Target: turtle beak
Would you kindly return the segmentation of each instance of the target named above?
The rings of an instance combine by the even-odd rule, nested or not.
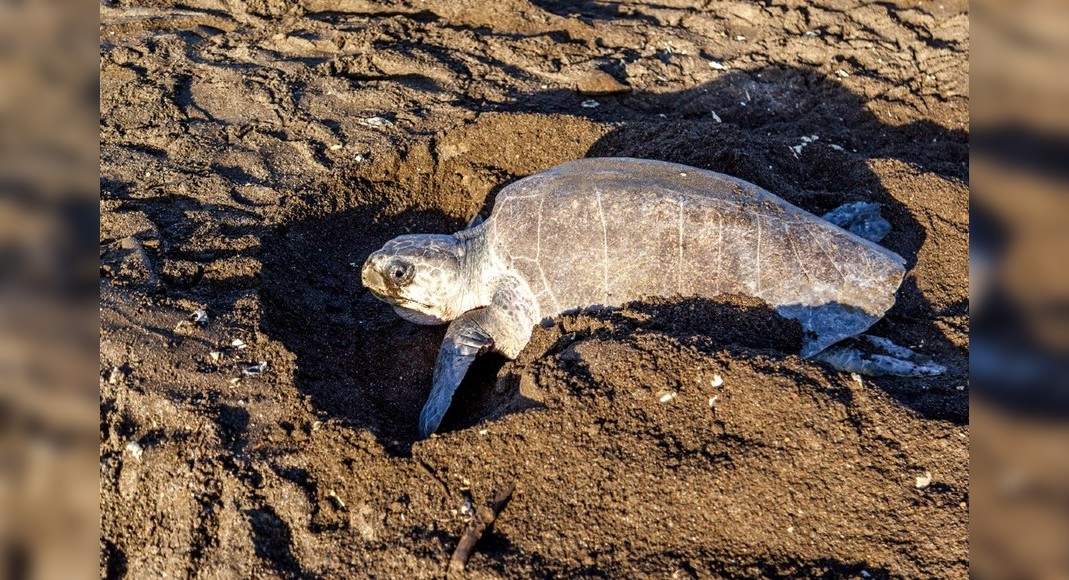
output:
[[[363,285],[374,292],[381,291],[385,288],[384,280],[376,267],[381,257],[378,253],[372,253],[364,264],[361,271],[361,280]]]

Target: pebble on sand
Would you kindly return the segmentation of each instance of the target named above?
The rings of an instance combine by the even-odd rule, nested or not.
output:
[[[581,107],[586,108],[596,108],[600,106],[600,104],[597,100],[589,99],[581,102]]]
[[[658,395],[658,401],[663,404],[669,402],[673,400],[678,396],[676,392],[672,391],[661,391]]]
[[[593,70],[585,73],[577,79],[575,85],[576,89],[580,94],[587,95],[604,95],[625,93],[630,91],[631,87],[619,81],[611,75],[601,70]]]

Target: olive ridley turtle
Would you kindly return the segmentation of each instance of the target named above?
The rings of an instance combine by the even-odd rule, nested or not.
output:
[[[420,324],[450,323],[436,362],[431,392],[420,416],[419,431],[425,437],[437,430],[457,388],[475,357],[491,348],[513,359],[526,345],[536,324],[566,311],[598,305],[613,306],[648,297],[694,296],[709,297],[733,292],[761,298],[783,316],[800,322],[804,332],[801,355],[826,361],[840,369],[868,374],[927,375],[942,373],[943,368],[908,349],[881,337],[866,337],[866,350],[836,343],[863,333],[891,307],[905,271],[903,259],[893,252],[807,212],[750,183],[723,174],[667,162],[625,158],[587,158],[566,163],[518,181],[499,191],[490,217],[455,234],[401,235],[370,255],[362,269],[362,282],[374,295],[392,305],[401,318]],[[887,233],[879,222],[843,225],[861,233]],[[878,213],[854,207],[844,214],[859,219],[882,220]]]

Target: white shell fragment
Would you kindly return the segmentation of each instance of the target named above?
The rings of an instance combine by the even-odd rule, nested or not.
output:
[[[591,108],[591,109],[599,107],[601,105],[598,101],[592,99],[588,99],[581,102],[581,107],[586,108]]]
[[[789,147],[792,152],[796,158],[799,158],[801,153],[803,149],[809,145],[809,144],[819,140],[819,136],[815,135],[801,137],[801,142],[797,145]]]
[[[208,320],[208,315],[206,311],[202,309],[198,309],[190,315],[189,319],[191,323],[198,324],[205,324]]]
[[[122,368],[117,365],[110,370],[107,378],[107,382],[112,385],[118,384],[122,381],[125,376],[125,374]]]
[[[932,481],[932,474],[927,471],[922,475],[920,475],[915,478],[915,487],[918,489],[924,489],[928,487]]]
[[[661,391],[658,396],[658,401],[663,404],[669,402],[673,400],[678,396],[676,392],[672,391]]]
[[[129,441],[125,447],[125,450],[136,460],[140,460],[142,456],[143,452],[143,448],[140,444],[135,441]]]
[[[720,62],[716,61],[709,61],[709,65],[711,69],[723,71],[729,68]]]
[[[334,490],[329,490],[326,495],[331,501],[337,509],[341,509],[342,510],[346,509],[346,505],[344,501],[338,496]]]
[[[362,118],[359,122],[364,125],[374,127],[380,127],[385,126],[392,125],[392,122],[385,118],[378,116],[371,116],[373,117]]]
[[[267,370],[268,364],[266,361],[259,361],[258,363],[248,366],[242,370],[242,374],[246,376],[256,376],[262,373]]]
[[[722,386],[724,384],[724,380],[721,375],[715,373],[710,382],[711,386],[715,388]]]
[[[242,350],[248,347],[245,342],[238,338],[236,338],[231,341],[230,346],[236,349]]]

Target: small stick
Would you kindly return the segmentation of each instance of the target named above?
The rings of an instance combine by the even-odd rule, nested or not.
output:
[[[467,526],[450,560],[448,570],[449,575],[463,573],[467,562],[471,556],[477,543],[492,525],[498,516],[508,503],[514,490],[514,484],[510,484],[498,491],[489,505],[480,506],[477,510],[475,516]]]

